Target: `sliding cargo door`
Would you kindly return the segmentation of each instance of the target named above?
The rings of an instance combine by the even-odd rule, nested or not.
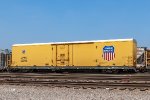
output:
[[[53,45],[53,49],[54,47],[53,52],[53,56],[54,66],[71,66],[72,64],[72,45],[64,44],[55,44],[57,45]]]

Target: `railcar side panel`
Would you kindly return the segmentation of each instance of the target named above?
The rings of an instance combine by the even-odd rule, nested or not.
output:
[[[50,45],[36,45],[32,46],[14,46],[12,49],[12,66],[11,64],[12,68],[14,66],[25,66],[27,67],[36,66],[34,67],[39,66],[51,66],[52,64],[52,46]]]
[[[97,56],[96,58],[97,54],[96,56],[97,53],[95,43],[87,43],[83,44],[73,44],[73,65],[76,66],[80,66],[84,67],[91,66],[92,67],[93,66],[97,66]]]
[[[133,41],[122,41],[118,42],[118,41],[116,42],[110,42],[96,43],[98,51],[97,54],[99,57],[98,62],[100,63],[97,65],[102,66],[125,66],[132,67],[134,66],[135,68],[136,64],[136,43]]]

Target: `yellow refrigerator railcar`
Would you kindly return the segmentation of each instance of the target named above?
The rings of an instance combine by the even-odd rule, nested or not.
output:
[[[46,69],[44,68],[53,69],[77,69],[75,68],[82,69],[89,69],[87,68],[94,69],[135,69],[136,67],[136,51],[137,45],[136,40],[132,39],[114,39],[112,40],[106,40],[86,41],[65,42],[44,43],[24,44],[17,44],[13,45],[12,50],[12,63],[10,68],[27,68]]]

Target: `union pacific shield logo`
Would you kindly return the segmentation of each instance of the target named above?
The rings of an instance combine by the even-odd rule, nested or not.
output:
[[[102,58],[103,56],[104,60],[110,61],[114,59],[115,57],[115,51],[113,46],[105,46],[103,49],[103,53]]]

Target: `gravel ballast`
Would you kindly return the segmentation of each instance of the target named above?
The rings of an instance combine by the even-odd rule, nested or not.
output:
[[[121,90],[117,89],[113,90],[109,90],[108,88],[104,89],[99,89],[101,88],[95,89],[85,89],[79,88],[81,89],[67,88],[63,87],[63,88],[56,87],[52,88],[53,87],[33,86],[23,86],[5,85],[0,85],[0,100],[149,100],[150,98],[150,90],[145,91],[141,91],[138,89],[131,91],[127,89],[125,90]]]

